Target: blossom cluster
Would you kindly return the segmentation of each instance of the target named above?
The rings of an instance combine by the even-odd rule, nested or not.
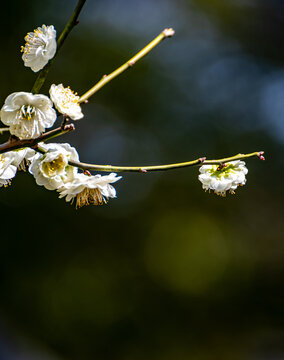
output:
[[[45,129],[53,126],[57,118],[57,114],[53,106],[63,115],[77,121],[83,117],[82,111],[79,102],[79,97],[74,94],[70,88],[64,88],[62,84],[57,85],[53,84],[50,89],[50,94],[51,100],[48,96],[40,94],[34,94],[26,92],[16,92],[11,94],[7,97],[3,106],[1,109],[1,122],[8,126],[10,133],[22,140],[25,139],[34,139],[41,135],[45,130]]]
[[[0,155],[0,187],[9,185],[15,176],[18,169],[25,170],[28,166],[28,171],[33,175],[37,184],[44,187],[49,190],[55,190],[59,192],[59,198],[65,197],[67,202],[73,202],[76,198],[76,207],[80,207],[91,204],[97,205],[101,205],[106,202],[108,198],[116,198],[116,190],[111,184],[117,181],[121,178],[114,173],[104,176],[98,175],[92,176],[88,174],[78,172],[78,168],[69,165],[68,161],[78,161],[79,157],[75,148],[66,143],[55,143],[43,144],[39,143],[40,147],[46,151],[43,153],[37,153],[34,149],[27,148],[20,150],[10,151]]]
[[[9,151],[0,155],[0,186],[9,186],[18,169],[25,170],[28,166],[28,171],[33,175],[37,184],[49,190],[57,190],[60,198],[65,197],[67,202],[73,202],[76,198],[76,208],[89,204],[100,205],[106,202],[108,198],[116,198],[116,190],[111,184],[122,178],[113,173],[106,176],[97,175],[93,176],[89,173],[79,172],[78,168],[69,164],[69,161],[79,161],[79,156],[75,148],[66,143],[38,143],[41,149],[40,153],[31,148]],[[9,95],[2,106],[0,113],[2,123],[8,126],[9,133],[19,140],[37,139],[48,128],[52,127],[57,119],[57,113],[73,120],[78,120],[84,117],[79,100],[79,96],[69,88],[65,88],[62,83],[58,85],[52,84],[49,93],[50,97],[42,94],[35,94],[28,92],[16,92]],[[24,65],[37,72],[46,66],[49,60],[53,58],[56,52],[56,32],[53,26],[42,25],[25,36],[26,45],[22,47]]]
[[[80,171],[75,163],[79,164],[79,156],[75,148],[66,143],[37,143],[37,147],[32,148],[24,147],[24,148],[0,154],[0,187],[9,185],[19,169],[24,170],[28,168],[29,173],[33,175],[37,184],[49,190],[56,190],[59,194],[59,198],[65,198],[67,202],[76,202],[76,208],[91,204],[100,205],[106,202],[108,198],[116,198],[116,191],[112,184],[122,178],[113,172],[106,176],[92,175],[88,172]],[[49,91],[49,96],[22,91],[10,94],[6,99],[0,111],[1,122],[6,125],[12,139],[21,141],[39,138],[47,129],[53,126],[57,119],[58,113],[64,116],[65,122],[69,118],[73,120],[78,120],[84,117],[80,104],[80,97],[68,87],[52,84]],[[227,192],[234,193],[237,187],[246,184],[246,175],[248,171],[243,161],[238,160],[219,165],[201,165],[199,178],[205,191],[214,191],[217,195],[225,196]],[[26,43],[22,48],[22,58],[26,67],[30,67],[32,71],[37,72],[44,68],[54,56],[57,48],[56,31],[53,26],[42,25],[25,36]]]

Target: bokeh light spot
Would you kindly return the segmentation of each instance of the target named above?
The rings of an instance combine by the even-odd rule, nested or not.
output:
[[[161,217],[154,227],[148,239],[145,254],[146,262],[150,275],[161,283],[170,288],[184,292],[198,295],[205,293],[213,287],[222,277],[230,263],[231,257],[231,249],[225,238],[224,232],[219,224],[205,215],[172,213],[172,214]]]

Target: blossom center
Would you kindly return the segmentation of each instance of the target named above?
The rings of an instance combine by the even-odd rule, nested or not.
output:
[[[233,173],[234,175],[236,172],[236,167],[232,164],[223,164],[222,166],[214,165],[212,167],[209,171],[210,174],[217,177],[218,178],[225,177],[225,178],[229,176],[229,175]]]
[[[30,105],[23,105],[20,110],[20,115],[21,119],[30,121],[32,119],[36,112],[36,108]]]
[[[65,108],[69,108],[70,106],[70,104],[77,104],[79,99],[79,95],[78,97],[76,92],[75,94],[70,88],[71,87],[66,87],[68,88],[63,89],[65,88],[59,90],[59,95],[61,99],[61,105]]]
[[[54,176],[58,173],[63,172],[61,171],[65,168],[66,164],[63,158],[63,156],[61,153],[57,158],[49,162],[44,162],[42,165],[42,169],[45,174],[50,177]]]
[[[23,45],[21,48],[21,52],[23,52],[25,56],[26,60],[27,58],[27,57],[30,53],[33,47],[41,47],[45,48],[46,46],[46,42],[44,39],[44,35],[41,29],[35,29],[34,32],[29,32],[24,38],[26,42],[24,47]]]

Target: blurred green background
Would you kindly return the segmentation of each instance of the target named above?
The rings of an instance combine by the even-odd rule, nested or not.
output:
[[[198,168],[182,169],[164,173],[126,174],[115,186],[119,197],[102,207],[87,207],[77,210],[54,193],[36,185],[31,175],[19,172],[9,188],[1,188],[0,337],[0,359],[9,360],[97,359],[112,360],[284,360],[284,238],[283,234],[284,56],[284,2],[279,0],[98,0],[87,2],[80,16],[80,23],[71,33],[52,68],[42,92],[48,94],[49,85],[62,83],[83,94],[104,74],[109,73],[136,53],[166,27],[174,27],[177,35],[161,44],[143,60],[97,93],[84,108],[85,118],[75,123],[76,131],[59,139],[75,146],[84,162],[125,165],[158,164],[188,160],[203,156],[214,158],[234,155],[239,152],[265,151],[266,161],[248,159],[247,186],[238,189],[236,195],[222,198],[204,192],[197,178]],[[53,24],[60,34],[76,5],[76,1],[16,1],[3,3],[0,27],[2,32],[0,97],[2,105],[9,93],[30,90],[37,75],[23,66],[20,50],[25,34],[38,26]]]

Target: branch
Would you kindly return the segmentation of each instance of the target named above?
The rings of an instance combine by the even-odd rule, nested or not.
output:
[[[155,47],[165,38],[172,37],[175,33],[173,29],[169,28],[164,30],[151,42],[139,52],[129,60],[117,69],[108,75],[104,75],[100,81],[96,84],[88,91],[80,97],[79,101],[80,103],[85,102],[95,93],[98,91],[109,82],[126,70],[133,66],[139,60],[151,51]]]
[[[27,139],[21,140],[13,136],[6,142],[0,145],[0,154],[10,151],[19,149],[27,147],[32,147],[36,146],[39,142],[42,142],[61,135],[74,130],[75,128],[73,124],[69,124],[71,125],[65,125],[64,128],[60,127],[45,133],[38,137],[34,139]]]
[[[198,165],[211,164],[216,164],[221,165],[228,162],[237,160],[241,160],[252,157],[257,157],[262,160],[264,160],[263,151],[255,152],[247,154],[238,154],[231,157],[214,160],[208,160],[204,157],[191,161],[179,163],[165,165],[149,166],[140,166],[136,167],[124,166],[99,165],[82,163],[83,162],[69,161],[69,165],[77,167],[83,170],[88,170],[110,172],[140,172],[145,173],[151,171],[163,171],[173,169]]]
[[[62,46],[67,37],[73,28],[74,26],[78,24],[78,17],[86,1],[87,0],[79,0],[75,9],[72,15],[61,34],[58,39],[57,42],[57,50],[55,55],[52,60],[50,60],[48,64],[41,70],[35,82],[31,91],[31,92],[35,94],[39,93],[40,90],[46,80],[48,73],[53,62],[59,50]]]
[[[206,160],[205,159],[204,164],[212,164],[223,165],[223,164],[231,161],[242,160],[247,159],[245,158],[257,157],[261,160],[265,160],[264,156],[264,151],[258,151],[260,152],[255,152],[247,154],[238,154],[234,156],[228,158],[224,158],[216,160]]]

